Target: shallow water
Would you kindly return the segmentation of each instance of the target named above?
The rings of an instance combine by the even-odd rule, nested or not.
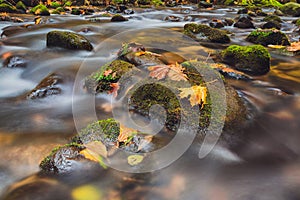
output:
[[[180,32],[185,23],[190,21],[207,23],[213,18],[221,19],[235,17],[237,9],[221,9],[200,12],[188,6],[180,8],[158,10],[152,9],[145,10],[137,9],[135,14],[128,16],[130,21],[121,23],[110,23],[108,18],[100,17],[100,22],[92,22],[92,18],[99,18],[97,13],[93,16],[53,16],[44,18],[45,24],[34,25],[32,16],[27,16],[28,23],[33,25],[29,28],[13,30],[1,39],[0,54],[3,60],[7,54],[24,56],[28,62],[26,68],[14,69],[0,67],[0,147],[0,194],[4,193],[11,184],[39,171],[38,165],[42,158],[48,154],[54,146],[66,143],[70,137],[76,134],[77,128],[85,126],[94,119],[89,110],[85,110],[90,98],[82,89],[82,78],[105,63],[114,59],[122,43],[133,41],[155,49],[161,49],[173,52],[187,59],[209,59],[209,48],[184,38]],[[267,75],[255,77],[253,81],[248,82],[232,80],[228,80],[255,109],[258,115],[241,134],[241,143],[232,147],[226,144],[219,144],[209,156],[204,159],[197,158],[200,146],[197,142],[178,160],[165,169],[143,176],[119,172],[112,169],[104,172],[97,166],[88,166],[84,175],[79,172],[63,178],[37,175],[32,181],[37,183],[45,181],[54,189],[46,192],[42,184],[38,189],[47,194],[43,199],[69,199],[68,194],[73,190],[83,185],[89,185],[100,190],[107,199],[184,199],[297,199],[300,194],[295,188],[299,187],[300,182],[298,161],[300,150],[297,142],[299,138],[300,100],[299,96],[300,90],[300,56],[283,56],[272,51],[272,69]],[[46,34],[52,30],[66,30],[80,33],[90,40],[95,48],[93,52],[63,50],[58,48],[46,49]],[[62,94],[35,100],[18,100],[19,96],[31,90],[44,78],[52,72],[59,72],[65,80],[62,85]],[[110,99],[107,95],[97,96],[95,105],[98,119],[104,119],[112,116],[111,111]],[[244,30],[231,27],[224,28],[235,33],[231,38],[233,43],[244,45],[248,44],[244,39],[251,30]],[[284,22],[282,29],[290,35],[296,27]],[[165,22],[165,18],[170,15],[179,16],[181,22]],[[81,123],[75,127],[73,118],[74,104]],[[35,196],[33,189],[28,189],[27,193],[33,200],[40,199],[42,196]],[[0,28],[18,25],[5,22],[0,24]],[[295,18],[283,17],[285,22],[290,22]],[[259,25],[261,18],[257,17],[254,21]],[[222,49],[222,44],[214,47]],[[292,40],[299,40],[297,35]]]

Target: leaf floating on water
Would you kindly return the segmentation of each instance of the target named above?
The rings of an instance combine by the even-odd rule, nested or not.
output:
[[[201,105],[201,110],[206,103],[207,105],[207,88],[203,86],[193,86],[189,88],[179,88],[180,92],[181,91],[179,95],[181,99],[182,98],[188,98],[189,96],[189,100],[192,106],[199,105]]]
[[[150,72],[149,76],[153,78],[155,78],[159,80],[166,78],[167,75],[171,80],[178,81],[182,81],[180,80],[187,81],[187,75],[183,73],[184,69],[180,64],[176,63],[175,64],[167,65],[160,65],[148,67],[148,69]]]
[[[84,155],[85,158],[90,160],[93,161],[98,162],[102,161],[102,157],[107,158],[107,149],[105,145],[100,141],[95,141],[88,143],[83,146],[87,147],[83,150],[79,152],[83,155]]]
[[[144,157],[145,156],[139,155],[131,155],[129,156],[128,156],[127,160],[129,165],[134,166],[138,165],[139,164],[143,161]]]
[[[110,85],[111,89],[108,93],[113,95],[113,97],[117,97],[119,88],[120,88],[119,85],[119,83],[111,83]]]
[[[99,190],[95,187],[91,185],[82,185],[84,186],[80,186],[72,190],[72,193],[71,193],[74,200],[98,200],[102,199],[102,194],[100,190]]]

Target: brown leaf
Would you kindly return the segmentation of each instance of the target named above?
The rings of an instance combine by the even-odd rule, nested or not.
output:
[[[193,86],[189,88],[179,88],[180,92],[181,91],[179,95],[181,99],[182,98],[188,98],[189,96],[189,100],[192,106],[198,105],[202,105],[201,108],[201,110],[206,103],[207,105],[207,88],[202,86]]]
[[[167,75],[170,70],[170,67],[167,65],[156,65],[158,66],[154,66],[148,67],[148,69],[150,72],[149,76],[153,78],[155,78],[159,80],[164,79]]]
[[[137,130],[130,128],[127,127],[121,124],[120,125],[120,133],[118,137],[118,142],[124,142],[128,141],[129,137],[131,137],[133,134],[138,132]]]
[[[180,80],[187,81],[187,75],[183,73],[184,69],[180,64],[176,63],[172,65],[170,65],[170,69],[171,69],[168,74],[168,76],[171,80],[178,81],[182,81]]]
[[[103,72],[103,76],[107,76],[112,73],[112,69],[109,69]]]
[[[119,88],[120,88],[119,85],[118,81],[117,83],[111,83],[110,85],[112,89],[107,93],[114,95],[113,96],[113,97],[117,97]]]
[[[89,143],[88,143],[83,146],[87,147],[83,150],[79,152],[83,155],[84,155],[85,158],[93,161],[98,162],[100,161],[102,155],[105,158],[107,158],[107,150],[105,145],[100,141],[94,141]]]

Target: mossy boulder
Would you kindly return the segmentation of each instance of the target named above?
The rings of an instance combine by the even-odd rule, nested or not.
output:
[[[13,6],[6,3],[1,3],[0,6],[0,12],[13,13],[17,12],[17,9]]]
[[[49,16],[50,14],[49,10],[48,9],[45,5],[41,4],[40,4],[36,6],[30,10],[30,12],[36,15]]]
[[[93,73],[85,79],[85,86],[88,92],[96,94],[98,93],[111,91],[113,89],[112,85],[113,83],[117,83],[122,76],[127,73],[133,70],[135,67],[134,65],[125,61],[121,60],[116,60],[103,66],[97,71]],[[109,72],[111,73],[106,73]]]
[[[72,143],[70,144],[64,145],[53,149],[51,153],[47,157],[42,160],[39,166],[43,172],[62,173],[68,172],[72,170],[76,162],[84,159],[84,156],[80,154],[80,151],[84,149],[84,147],[76,143]]]
[[[52,31],[47,34],[47,47],[59,47],[67,49],[76,50],[84,50],[91,51],[93,50],[93,46],[92,45],[86,38],[81,35],[74,33],[66,31]]]
[[[227,48],[228,49],[223,50],[221,54],[223,61],[224,62],[228,64],[234,68],[240,71],[253,75],[261,75],[265,74],[269,72],[270,66],[270,55],[267,49],[260,45],[242,46],[236,45],[232,45]]]
[[[275,21],[271,21],[267,22],[261,25],[261,28],[264,29],[275,29],[280,30],[281,28],[281,24]]]
[[[287,35],[280,31],[275,29],[267,29],[261,30],[263,29],[258,29],[253,31],[247,36],[246,40],[249,42],[255,43],[256,44],[260,44],[264,46],[267,46],[271,44],[274,45],[290,45],[290,42],[287,36]]]
[[[208,26],[203,24],[189,23],[184,25],[184,33],[194,39],[198,41],[203,41],[207,40],[211,42],[218,43],[229,43],[230,41],[230,39],[226,32],[222,30],[220,30],[216,28],[212,28]]]
[[[119,14],[114,15],[111,19],[111,22],[122,22],[127,21],[129,20],[125,17]]]
[[[16,4],[16,8],[21,10],[26,11],[27,9],[26,5],[21,1],[20,1]]]
[[[59,14],[65,12],[64,8],[63,7],[59,7],[57,8],[51,12],[53,13],[51,14]]]
[[[292,2],[291,2],[284,4],[280,9],[284,14],[291,15],[295,17],[296,17],[300,16],[300,4]]]
[[[283,22],[279,16],[275,15],[269,15],[265,17],[264,17],[263,21],[267,22],[274,21],[280,23],[282,23]]]

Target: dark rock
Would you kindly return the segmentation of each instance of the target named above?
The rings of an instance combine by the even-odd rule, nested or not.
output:
[[[251,28],[255,28],[253,22],[252,24],[251,18],[247,15],[241,15],[238,19],[238,20],[234,25],[234,27],[245,29]]]
[[[239,10],[238,10],[237,14],[247,14],[248,13],[248,9],[247,8],[243,8]]]
[[[40,167],[43,172],[64,173],[69,172],[73,169],[77,162],[78,162],[83,159],[85,159],[83,155],[80,154],[80,151],[84,149],[84,147],[75,143],[71,143],[54,149],[49,156],[48,156],[40,163]]]
[[[122,22],[127,21],[129,20],[121,15],[117,14],[115,15],[111,18],[111,22]]]
[[[26,6],[33,7],[38,5],[40,1],[38,0],[22,0],[22,1]]]
[[[105,10],[110,13],[113,14],[120,13],[120,10],[115,6],[110,5],[106,7]]]
[[[1,3],[0,6],[0,12],[9,13],[16,13],[17,11],[17,9],[15,7],[5,3]]]
[[[50,14],[49,10],[48,9],[45,5],[40,4],[36,6],[30,10],[30,12],[36,15],[49,16]]]
[[[72,8],[71,14],[76,15],[80,15],[82,12],[80,9],[76,8]]]
[[[267,49],[260,45],[244,46],[235,45],[231,45],[221,53],[221,54],[223,61],[233,67],[233,68],[251,75],[263,75],[270,71],[270,55]]]
[[[201,1],[198,3],[198,7],[201,8],[212,8],[213,6],[213,4],[205,1]]]
[[[282,32],[278,30],[274,29],[267,29],[261,30],[263,29],[258,29],[253,31],[247,36],[246,40],[253,43],[258,44],[260,44],[264,46],[268,46],[269,44],[276,45],[290,45],[290,43],[288,37]]]
[[[134,14],[134,11],[131,9],[127,9],[122,12],[127,15]]]
[[[291,2],[284,4],[281,8],[280,6],[280,11],[281,11],[285,14],[294,16],[295,17],[299,17],[300,15],[300,4],[292,2]]]
[[[210,27],[215,28],[223,28],[225,26],[223,22],[224,21],[218,20],[214,19],[216,20],[213,20],[213,21],[209,23]]]
[[[180,17],[174,16],[168,16],[163,20],[171,22],[179,22],[180,21]]]
[[[255,15],[260,16],[265,16],[269,15],[261,10],[258,10],[254,12],[257,14]]]
[[[52,73],[45,78],[31,91],[26,95],[27,99],[36,99],[48,97],[48,96],[60,94],[62,91],[59,85],[60,84],[63,82],[63,78],[59,75],[54,73]]]
[[[177,1],[172,0],[169,0],[165,1],[165,6],[170,7],[174,7],[178,5]]]
[[[74,50],[83,50],[92,51],[93,49],[93,47],[89,41],[84,37],[78,34],[66,31],[52,31],[47,34],[47,47],[59,47]]]
[[[234,20],[229,18],[227,18],[224,20],[227,25],[228,26],[232,26],[234,24]]]
[[[282,29],[281,28],[281,24],[275,21],[270,21],[268,22],[267,22],[260,27],[263,29],[270,29],[274,28],[278,30]]]
[[[282,23],[283,22],[280,17],[279,17],[275,15],[268,15],[270,16],[266,16],[263,20],[263,21],[268,22],[272,21],[275,22]]]
[[[225,31],[214,28],[212,28],[206,25],[193,23],[189,23],[184,25],[184,33],[192,38],[197,40],[199,41],[203,41],[207,40],[211,42],[218,43],[229,43],[230,41],[230,39]]]
[[[104,4],[103,0],[90,0],[89,3],[90,1],[90,5],[95,6],[103,6]]]
[[[121,12],[123,12],[128,9],[128,7],[124,5],[118,5],[118,10]]]
[[[4,62],[3,63],[3,67],[12,68],[22,68],[26,67],[27,63],[27,60],[22,56],[11,56],[7,58],[6,58]]]

